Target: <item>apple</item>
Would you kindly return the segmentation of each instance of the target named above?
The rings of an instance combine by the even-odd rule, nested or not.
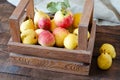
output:
[[[41,32],[38,37],[38,43],[42,46],[50,46],[48,47],[53,46],[54,46],[55,42],[55,38],[53,34],[47,30],[45,30]]]
[[[51,22],[49,18],[40,18],[38,21],[38,27],[41,29],[50,30]]]
[[[72,15],[71,11],[65,10],[60,10],[56,12],[54,17],[55,23],[58,27],[67,28],[68,28],[72,25],[73,21],[73,13]]]
[[[56,46],[61,47],[65,46],[64,45],[63,41],[64,43],[64,39],[69,33],[70,32],[66,29],[61,27],[58,27],[53,30],[53,35],[54,33],[56,44],[55,42]]]
[[[38,35],[43,31],[45,30],[43,29],[36,29],[35,31],[37,34]]]
[[[35,9],[34,23],[37,28],[40,28],[49,30],[51,25],[50,18],[48,15],[49,14],[47,14],[42,11]]]

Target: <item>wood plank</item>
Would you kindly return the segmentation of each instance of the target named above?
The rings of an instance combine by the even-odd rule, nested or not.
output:
[[[70,50],[59,48],[56,49],[55,47],[45,47],[38,45],[28,45],[20,43],[10,42],[8,43],[9,47],[9,51],[12,52],[16,53],[29,55],[41,57],[45,58],[49,58],[63,60],[71,61],[82,62],[89,63],[91,53],[90,51],[76,50]]]
[[[104,33],[114,35],[120,35],[120,26],[97,26],[97,33]]]
[[[94,6],[93,2],[94,4],[93,0],[86,0],[83,11],[83,16],[82,14],[80,25],[79,23],[78,37],[78,48],[82,50],[87,50],[88,41],[86,40],[88,40],[87,37],[88,28],[91,21],[89,20],[93,20],[93,17],[91,17],[93,14],[92,15],[93,11],[93,4]],[[88,7],[88,5],[89,5],[89,6]]]
[[[72,62],[71,62],[60,60],[56,60],[44,58],[39,58],[30,56],[20,55],[16,54],[18,55],[11,53],[10,56],[10,60],[13,64],[26,67],[39,69],[43,69],[47,70],[56,71],[70,73],[75,74],[88,75],[89,71],[89,65],[87,64]]]
[[[30,0],[28,6],[27,5],[27,9],[26,13],[27,11],[27,16],[31,18],[33,21],[34,19],[34,4],[33,0]]]

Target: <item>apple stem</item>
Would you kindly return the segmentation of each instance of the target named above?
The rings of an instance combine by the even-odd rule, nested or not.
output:
[[[38,10],[35,6],[35,12],[38,12]]]
[[[66,15],[67,13],[66,9],[62,8],[61,10],[63,15]]]

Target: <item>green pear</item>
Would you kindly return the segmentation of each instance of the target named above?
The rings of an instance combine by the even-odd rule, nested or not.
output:
[[[105,51],[106,52],[114,59],[116,57],[116,53],[115,49],[113,45],[108,43],[104,43],[100,48],[99,50],[100,52],[101,53]]]
[[[106,70],[110,68],[112,64],[112,59],[110,55],[108,53],[104,52],[103,53],[102,52],[100,56],[98,56],[97,61],[98,67],[103,70]]]
[[[32,19],[29,18],[29,19],[21,23],[20,28],[21,33],[22,32],[28,29],[32,29],[35,30],[35,27],[33,22]]]
[[[25,31],[21,33],[21,37],[22,43],[27,44],[36,44],[38,39],[38,37],[36,33],[33,29],[27,29],[29,30],[25,30]]]

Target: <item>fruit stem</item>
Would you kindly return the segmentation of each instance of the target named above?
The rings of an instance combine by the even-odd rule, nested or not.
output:
[[[35,8],[35,12],[38,12],[38,10],[39,9]]]
[[[66,15],[67,13],[67,12],[65,8],[62,8],[61,10],[63,15]]]

